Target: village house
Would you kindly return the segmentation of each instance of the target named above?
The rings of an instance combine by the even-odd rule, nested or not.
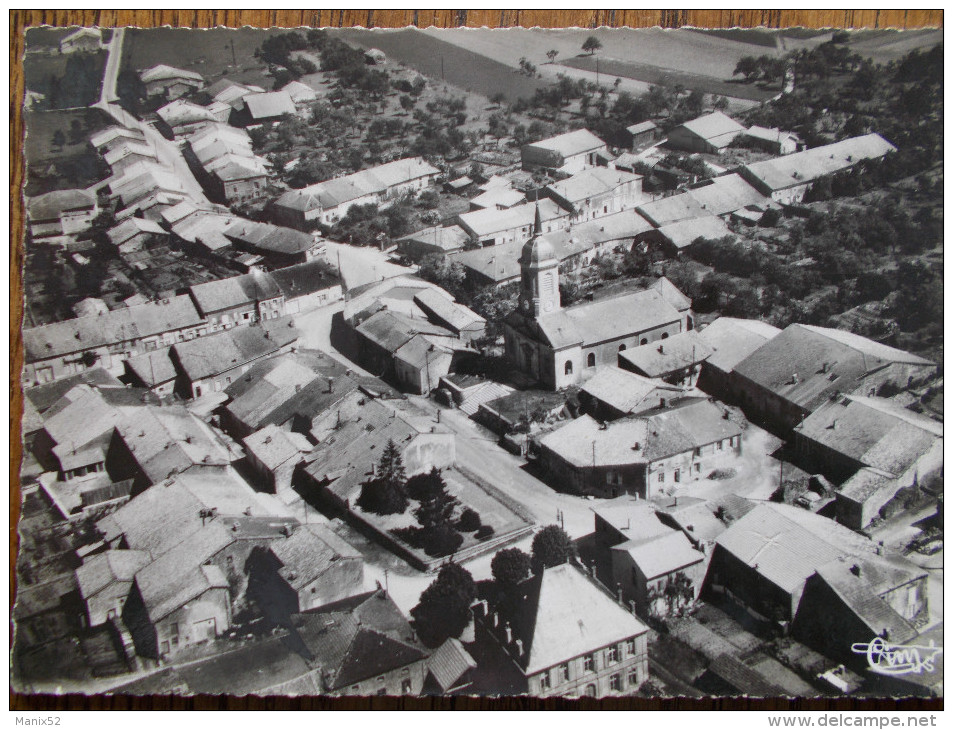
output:
[[[485,209],[463,213],[457,216],[457,223],[472,240],[479,242],[480,246],[497,246],[505,243],[524,241],[535,232],[534,218],[538,209],[541,227],[539,231],[549,233],[563,228],[569,224],[570,213],[548,197],[533,203],[525,203],[505,210]]]
[[[936,365],[922,358],[845,331],[808,325],[792,324],[735,365],[729,379],[727,398],[743,408],[749,417],[787,434],[809,414],[840,394],[876,395],[882,388],[902,390],[926,381],[936,373]]]
[[[608,158],[606,143],[588,130],[581,129],[525,145],[521,149],[522,169],[530,171],[540,168],[562,172],[567,175],[572,175],[599,164]]]
[[[289,350],[298,339],[298,333],[287,321],[271,322],[272,326],[260,325],[237,328],[174,345],[170,350],[170,357],[179,375],[175,390],[185,398],[197,398],[213,393],[218,393],[247,371],[255,361]]]
[[[798,135],[775,128],[767,128],[752,124],[741,136],[740,141],[751,147],[757,148],[778,156],[791,154],[803,150],[805,145]]]
[[[511,187],[495,187],[469,200],[471,211],[484,209],[495,210],[505,210],[516,206],[526,202],[526,195],[522,192]]]
[[[255,158],[229,156],[219,158],[220,164],[211,165],[206,168],[210,174],[212,191],[215,198],[229,205],[241,204],[261,197],[268,183],[269,173]]]
[[[208,108],[181,99],[177,99],[155,111],[160,121],[156,124],[156,129],[169,139],[173,139],[190,135],[201,129],[206,125],[217,121]]]
[[[59,50],[61,54],[69,54],[79,52],[95,52],[103,49],[102,32],[99,28],[80,28],[63,37],[59,43]]]
[[[208,475],[220,474],[241,455],[231,453],[229,446],[204,422],[181,405],[159,407],[148,405],[136,410],[116,425],[106,452],[106,470],[114,481],[134,479],[133,493],[138,494],[149,487],[175,475],[193,471]]]
[[[326,249],[325,243],[319,236],[280,226],[241,219],[235,222],[230,228],[226,229],[225,234],[238,249],[263,256],[275,269],[302,263],[324,256]]]
[[[520,260],[521,274],[519,306],[505,321],[504,337],[507,357],[522,372],[550,388],[558,390],[584,381],[595,372],[597,365],[618,364],[618,354],[627,348],[650,343],[693,328],[694,324],[690,300],[664,277],[649,289],[562,309],[559,290],[559,261],[548,238],[537,233],[523,246]]]
[[[520,596],[512,607],[492,604],[485,598],[473,607],[477,640],[493,658],[495,680],[500,683],[499,691],[508,694],[528,694],[534,697],[562,696],[600,698],[634,693],[648,677],[647,640],[648,629],[589,577],[570,563],[544,569],[519,585]]]
[[[305,105],[313,102],[318,99],[318,93],[310,86],[299,81],[291,81],[279,90],[289,95],[295,106]]]
[[[227,104],[233,107],[239,107],[244,96],[251,94],[260,94],[265,92],[265,89],[255,85],[237,83],[227,78],[222,78],[209,86],[205,91],[213,101]]]
[[[719,317],[698,331],[700,338],[706,342],[712,351],[708,358],[702,363],[697,385],[700,389],[718,398],[724,398],[729,391],[729,380],[735,366],[772,338],[781,332],[780,329],[759,320],[742,319],[727,317]]]
[[[699,239],[712,240],[718,240],[727,237],[734,239],[734,235],[722,219],[713,215],[704,215],[699,217],[664,225],[644,236],[642,240],[656,242],[667,255],[677,258],[685,251],[689,250]]]
[[[248,594],[267,617],[280,618],[312,610],[364,594],[364,559],[361,553],[323,524],[306,524],[297,527],[271,541],[266,545],[252,549],[246,567],[249,574]]]
[[[896,150],[895,146],[877,134],[868,134],[772,159],[743,166],[738,172],[741,176],[762,193],[779,203],[787,205],[800,203],[808,189],[821,178],[849,169],[867,160],[877,160]]]
[[[741,134],[745,132],[745,127],[721,112],[715,111],[677,126],[670,130],[667,136],[667,145],[675,149],[702,153],[719,154],[726,148]]]
[[[92,147],[102,154],[107,153],[118,147],[124,146],[128,144],[146,144],[146,139],[144,134],[141,130],[133,128],[132,129],[119,126],[111,126],[92,135],[89,140]]]
[[[539,463],[554,484],[566,492],[610,498],[629,493],[647,499],[706,477],[715,468],[735,463],[741,455],[744,427],[722,407],[706,399],[687,398],[655,410],[602,424],[587,414],[571,421],[540,439]]]
[[[399,277],[373,287],[347,303],[344,312],[344,320],[353,344],[354,356],[366,369],[412,392],[426,394],[439,385],[440,378],[449,373],[456,357],[475,354],[471,341],[483,336],[485,325],[483,318],[453,300],[451,296],[438,287],[417,279]]]
[[[263,93],[249,94],[242,97],[241,104],[232,116],[231,121],[237,126],[246,126],[268,122],[278,122],[286,115],[294,115],[296,111],[295,103],[286,91],[273,91]]]
[[[827,402],[803,420],[793,431],[795,450],[802,468],[820,472],[837,483],[836,509],[838,521],[854,529],[863,529],[877,516],[880,509],[901,489],[921,484],[942,471],[943,426],[929,417],[915,413],[887,399],[849,395]]]
[[[120,253],[130,253],[142,250],[152,244],[164,241],[168,236],[167,231],[154,221],[142,218],[131,217],[107,231],[107,236],[112,244],[117,248]]]
[[[229,329],[236,326],[249,325],[278,318],[283,315],[283,296],[271,274],[255,270],[244,275],[208,282],[190,287],[189,292],[196,307],[205,320],[210,334]]]
[[[903,558],[883,556],[875,543],[826,518],[793,506],[763,503],[732,524],[716,540],[704,587],[711,597],[721,596],[740,606],[759,621],[790,622],[793,636],[831,658],[866,664],[866,658],[849,656],[852,642],[867,642],[879,635],[899,644],[917,634],[916,626],[927,614],[927,573]]]
[[[644,121],[626,127],[626,132],[629,136],[630,140],[629,147],[633,152],[655,142],[658,138],[660,131],[656,124],[651,121]]]
[[[291,488],[292,478],[295,471],[305,460],[305,456],[312,450],[313,446],[304,435],[270,424],[243,439],[246,457],[252,469],[272,493],[287,493]]]
[[[328,265],[323,258],[316,258],[308,262],[275,270],[269,274],[283,298],[283,313],[287,315],[302,314],[339,300],[343,297],[341,278]]]
[[[562,208],[571,212],[570,223],[575,224],[614,214],[635,206],[644,199],[642,191],[642,176],[606,168],[591,168],[575,174],[563,180],[547,185],[543,192]]]
[[[145,86],[147,97],[161,96],[170,100],[174,100],[183,95],[203,88],[205,84],[202,76],[196,73],[161,64],[149,68],[140,72],[140,78]]]
[[[117,375],[123,372],[123,361],[130,357],[206,333],[205,323],[188,295],[181,295],[164,300],[112,310],[107,314],[77,318],[23,330],[24,362],[22,381],[25,386],[45,383],[82,372],[98,364]]]
[[[315,184],[298,190],[290,190],[275,201],[272,209],[276,222],[302,230],[310,230],[318,224],[330,225],[344,217],[352,205],[376,204],[381,208],[389,206],[395,199],[404,195],[418,193],[432,184],[441,172],[419,156],[397,160],[349,175]]]
[[[612,365],[598,367],[593,376],[580,386],[578,397],[584,412],[599,421],[610,421],[629,415],[633,415],[658,408],[664,408],[666,404],[687,394],[688,389],[659,380],[646,377]]]
[[[170,226],[175,243],[182,245],[183,249],[195,256],[224,262],[233,251],[231,240],[225,236],[225,231],[239,219],[227,212],[217,211],[196,210],[189,215]],[[166,208],[164,212],[181,207],[181,203],[171,208]]]
[[[147,160],[129,165],[120,175],[111,177],[98,184],[97,190],[103,190],[118,209],[127,209],[152,196],[162,193],[169,194],[170,198],[175,198],[173,204],[180,202],[183,198],[184,188],[182,181],[169,169]]]
[[[458,224],[448,226],[435,226],[421,230],[403,237],[396,240],[398,254],[418,263],[425,256],[435,254],[447,254],[462,251],[470,242],[470,237]]]
[[[169,396],[174,393],[176,381],[178,374],[169,355],[169,346],[129,358],[123,364],[125,369],[124,378],[135,387],[148,389],[159,396]]]
[[[641,616],[652,617],[663,616],[692,603],[697,597],[705,574],[706,556],[698,551],[681,531],[663,524],[650,504],[632,497],[619,497],[594,508],[597,541],[603,558],[608,557],[611,574],[604,583]]]
[[[59,190],[29,198],[27,205],[27,215],[31,239],[35,242],[68,243],[75,235],[88,229],[92,221],[99,214],[99,207],[95,196],[83,190]]]
[[[694,329],[671,336],[664,341],[631,348],[619,353],[619,367],[645,377],[661,380],[672,385],[685,386],[694,386],[698,377],[701,365],[714,351],[709,346]]]
[[[121,175],[132,166],[140,162],[147,162],[158,163],[157,155],[153,148],[144,143],[123,140],[121,144],[114,146],[103,154],[103,158],[113,175]]]
[[[433,424],[432,419],[416,419],[403,414],[381,401],[367,398],[361,407],[334,419],[333,424],[316,446],[304,471],[319,500],[332,510],[348,509],[355,504],[361,490],[361,485],[375,476],[380,454],[390,441],[397,445],[408,477],[436,468],[440,469],[452,466],[455,461],[455,438],[453,433],[441,426]]]
[[[422,691],[423,695],[449,696],[466,695],[471,691],[478,665],[459,639],[449,638],[434,651],[428,662],[428,671]]]
[[[80,594],[86,606],[86,619],[90,627],[118,621],[122,615],[123,607],[129,595],[135,574],[153,560],[147,551],[137,550],[109,550],[88,557],[75,572]]]

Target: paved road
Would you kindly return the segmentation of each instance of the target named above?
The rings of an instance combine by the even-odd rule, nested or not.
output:
[[[117,101],[116,87],[122,56],[122,46],[124,38],[125,28],[114,28],[108,48],[108,53],[99,103],[102,106]]]

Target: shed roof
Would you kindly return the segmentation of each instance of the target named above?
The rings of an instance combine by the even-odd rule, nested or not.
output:
[[[579,129],[532,143],[529,146],[555,151],[565,158],[593,151],[605,147],[605,142],[587,129]]]
[[[668,533],[646,541],[629,541],[613,547],[612,549],[627,552],[647,580],[653,580],[697,564],[705,559],[704,554],[695,549],[682,531],[668,530]]]
[[[622,413],[636,413],[657,407],[661,399],[670,400],[684,394],[685,388],[668,384],[661,380],[650,378],[613,366],[603,366],[598,368],[593,376],[579,387],[582,392]]]

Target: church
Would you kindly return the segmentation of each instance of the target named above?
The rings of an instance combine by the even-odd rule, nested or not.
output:
[[[559,262],[552,245],[542,233],[538,212],[533,234],[522,248],[520,259],[521,276],[518,308],[504,322],[504,337],[507,357],[523,373],[546,387],[557,390],[586,381],[600,365],[618,365],[618,353],[628,348],[646,344],[692,329],[694,325],[691,301],[664,276],[648,289],[594,302],[588,302],[565,308],[561,306],[559,287]]]

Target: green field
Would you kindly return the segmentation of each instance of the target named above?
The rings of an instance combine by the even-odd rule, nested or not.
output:
[[[723,80],[704,75],[687,73],[645,64],[626,62],[592,56],[579,56],[563,61],[560,65],[596,72],[598,62],[598,71],[608,81],[616,77],[628,78],[656,85],[667,84],[680,84],[686,88],[710,94],[721,95],[754,101],[766,101],[779,93],[777,89],[763,89],[755,85],[744,84],[739,81]]]

